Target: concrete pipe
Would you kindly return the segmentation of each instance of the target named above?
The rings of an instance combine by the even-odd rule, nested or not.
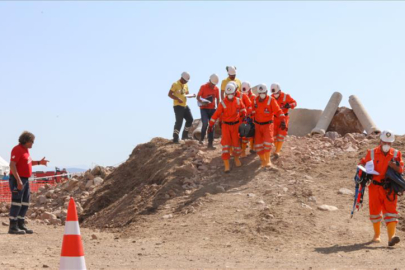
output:
[[[192,135],[194,139],[199,140],[201,139],[202,122],[201,120],[200,120]]]
[[[334,92],[331,97],[320,118],[315,128],[311,131],[311,135],[318,134],[324,135],[330,124],[337,110],[342,99],[342,94],[338,92]]]
[[[349,98],[349,103],[353,110],[356,116],[360,122],[365,131],[370,135],[371,134],[379,134],[382,132],[377,127],[370,116],[367,112],[357,96],[353,95],[352,94]]]
[[[305,136],[311,133],[312,129],[315,128],[322,114],[322,110],[313,110],[298,108],[289,111],[289,122],[288,135],[301,136]]]

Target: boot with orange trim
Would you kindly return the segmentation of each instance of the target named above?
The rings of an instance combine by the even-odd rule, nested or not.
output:
[[[282,141],[277,141],[279,142],[275,142],[276,149],[275,150],[274,157],[277,158],[281,155],[280,154],[283,143]]]
[[[247,156],[246,153],[247,143],[242,143],[242,147],[241,145],[242,151],[240,157],[243,158]]]
[[[255,152],[254,147],[254,138],[249,138],[249,143],[250,151],[248,151],[252,154],[256,153]]]
[[[380,235],[380,222],[375,222],[377,223],[373,223],[374,232],[374,236],[372,240],[372,242],[376,243],[380,243],[381,242]]]
[[[241,162],[238,156],[235,156],[234,158],[235,166],[238,167],[242,166]]]
[[[224,171],[225,173],[229,173],[230,171],[230,164],[229,160],[224,160],[224,167],[225,167]]]
[[[400,238],[397,236],[395,236],[396,230],[396,222],[391,222],[387,224],[388,240],[389,240],[388,245],[390,247],[395,245],[399,243],[400,242]]]

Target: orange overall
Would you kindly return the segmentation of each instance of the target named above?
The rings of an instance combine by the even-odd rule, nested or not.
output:
[[[259,156],[270,152],[274,141],[273,138],[273,119],[275,115],[282,121],[285,117],[282,111],[277,103],[274,98],[270,96],[266,96],[266,98],[261,102],[259,97],[254,99],[254,103],[252,115],[254,116],[255,128],[255,149]]]
[[[388,224],[392,222],[398,223],[397,200],[398,196],[395,196],[395,200],[393,194],[387,198],[387,192],[382,186],[372,183],[369,187],[369,201],[370,219],[372,223],[377,223],[383,220]],[[373,180],[377,182],[381,182],[385,177],[386,172],[388,168],[388,162],[393,159],[399,162],[401,170],[400,173],[402,173],[404,163],[402,159],[402,155],[400,151],[391,148],[389,152],[385,155],[380,146],[368,151],[366,157],[361,160],[361,163],[364,164],[373,159],[374,166],[374,170],[380,174],[373,176]]]
[[[281,121],[282,120],[277,117],[274,118],[274,136],[276,143],[279,142],[284,142],[285,138],[286,137],[288,133],[289,113],[289,109],[294,109],[297,105],[296,101],[289,95],[281,91],[280,90],[280,94],[278,98],[275,98],[273,93],[272,97],[277,101],[277,102],[279,106],[283,112],[285,116],[285,121],[286,127],[283,131],[280,127]],[[290,108],[284,108],[287,103],[290,105]]]
[[[246,115],[246,111],[245,107],[243,103],[239,98],[236,97],[231,100],[227,98],[221,101],[216,111],[211,118],[210,123],[211,128],[214,125],[216,120],[221,116],[222,126],[222,136],[221,143],[223,148],[222,151],[222,160],[230,160],[230,152],[231,146],[233,149],[233,156],[238,156],[241,154],[241,150],[239,136],[239,128],[241,116],[242,117]]]

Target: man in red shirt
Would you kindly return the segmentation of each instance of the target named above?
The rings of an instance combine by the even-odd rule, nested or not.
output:
[[[201,116],[202,124],[203,122],[201,133],[200,144],[204,144],[203,143],[206,133],[208,126],[208,124],[216,109],[219,103],[219,90],[216,84],[218,84],[219,80],[218,76],[215,73],[210,76],[209,82],[201,86],[200,90],[197,96],[197,100],[199,101]],[[208,132],[208,149],[214,150],[215,148],[213,145],[214,136],[214,132]]]
[[[33,145],[35,137],[32,133],[25,131],[19,136],[19,144],[12,149],[10,165],[10,175],[9,184],[12,195],[9,219],[10,221],[9,234],[31,234],[34,232],[26,228],[24,221],[29,205],[30,192],[29,183],[29,178],[32,174],[32,165],[47,165],[48,161],[44,158],[39,161],[33,161],[30,156],[29,150]]]

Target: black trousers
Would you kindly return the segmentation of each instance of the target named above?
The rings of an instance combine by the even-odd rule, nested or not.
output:
[[[201,113],[202,126],[201,135],[201,141],[205,141],[204,140],[209,123],[210,120],[216,110],[214,109],[200,109]],[[214,139],[214,132],[210,132],[212,133],[208,133],[208,139],[209,143],[212,143]]]
[[[12,194],[12,197],[9,218],[11,220],[24,220],[29,206],[30,195],[30,191],[29,182],[28,178],[21,177],[21,180],[23,184],[23,186],[22,190],[18,190],[17,187],[17,182],[16,178],[12,175],[10,175],[9,184],[10,190]]]
[[[179,139],[179,135],[181,128],[183,124],[183,119],[187,120],[186,121],[185,127],[182,134],[182,139],[187,138],[189,129],[193,123],[193,119],[190,108],[187,105],[186,107],[180,106],[174,106],[174,109],[176,121],[174,127],[173,137],[174,141],[178,141]]]

